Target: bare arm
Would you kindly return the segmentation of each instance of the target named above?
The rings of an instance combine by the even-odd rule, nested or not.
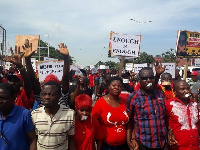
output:
[[[35,132],[35,130],[29,132],[28,131],[27,136],[30,142],[30,150],[37,150],[37,140]]]
[[[73,135],[69,135],[68,138],[68,150],[76,150],[76,145],[74,140]]]
[[[14,54],[11,46],[10,50],[12,54],[12,58],[11,59],[9,58],[4,58],[3,60],[13,63],[15,66],[16,64],[16,66],[20,72],[21,75],[24,83],[24,89],[27,97],[29,100],[32,91],[31,87],[31,83],[28,75],[23,65],[22,64],[22,58],[24,54],[19,54],[20,50],[20,47],[17,48],[17,46],[15,46],[15,52]]]
[[[139,148],[138,144],[136,140],[135,133],[133,132],[133,128],[134,124],[133,117],[132,113],[129,113],[129,121],[127,125],[127,142],[130,149],[131,150],[139,150]]]
[[[32,85],[32,89],[34,93],[35,94],[39,95],[41,90],[40,83],[37,79],[35,75],[35,73],[32,66],[31,61],[31,57],[35,52],[37,50],[32,50],[32,43],[29,44],[29,40],[27,39],[26,38],[25,43],[23,47],[25,60],[26,66],[27,71],[30,78],[30,80]]]
[[[80,76],[76,76],[76,79],[77,83],[75,91],[72,93],[71,92],[70,99],[70,104],[71,108],[75,108],[75,101],[76,95],[77,97],[80,89]]]
[[[101,150],[102,144],[103,144],[103,140],[98,140],[96,141],[97,145],[97,150]]]
[[[68,93],[69,89],[69,72],[70,68],[69,59],[69,53],[66,45],[63,44],[65,43],[61,43],[58,45],[60,49],[60,51],[57,50],[59,53],[63,55],[64,59],[64,66],[63,70],[62,83],[62,91],[64,94]]]

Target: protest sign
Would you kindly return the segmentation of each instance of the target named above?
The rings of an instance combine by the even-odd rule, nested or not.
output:
[[[36,71],[36,58],[31,58],[31,63],[34,70],[35,73]]]
[[[108,55],[112,57],[118,56],[133,57],[133,58],[138,57],[138,55],[140,48],[140,35],[132,35],[116,33],[111,31],[110,36],[109,49],[109,53]]]
[[[22,45],[23,47],[25,43],[26,38],[27,39],[29,40],[29,44],[32,43],[32,50],[37,50],[38,49],[38,45],[39,35],[16,35],[15,41],[15,45],[18,47],[20,47],[20,52],[24,52],[23,51]]]
[[[166,66],[164,73],[170,73],[172,76],[172,78],[175,78],[175,70],[176,64],[174,63],[162,63],[162,67]],[[153,65],[153,69],[155,75],[156,73],[155,68]]]
[[[132,71],[133,69],[133,63],[126,63],[125,70],[127,70]]]
[[[97,73],[97,69],[96,68],[92,68],[92,74],[96,74]]]
[[[92,69],[96,67],[94,65],[90,65],[90,69]]]
[[[147,67],[147,63],[142,63],[144,64],[134,64],[134,71],[135,73],[139,73],[139,72],[142,68]]]
[[[52,61],[53,60],[57,61],[59,60],[54,58],[48,57],[44,57],[44,61]]]
[[[38,67],[39,77],[39,81],[44,81],[45,77],[50,74],[53,74],[57,76],[59,80],[61,80],[63,75],[63,73],[64,61],[48,61],[46,62],[38,62]]]
[[[178,30],[177,33],[176,50],[175,50],[177,58],[178,57],[185,57],[187,58],[194,57],[192,58],[196,57],[200,57],[200,32],[196,32],[184,30]]]
[[[195,59],[195,66],[200,66],[200,59]]]
[[[101,65],[100,64],[99,69],[106,69],[106,66],[105,65]]]

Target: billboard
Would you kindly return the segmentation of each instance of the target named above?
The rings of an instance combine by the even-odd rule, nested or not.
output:
[[[195,58],[196,57],[200,57],[200,32],[189,31],[185,30],[178,30],[177,33],[176,48],[175,53],[176,51],[176,56],[179,57],[191,58],[191,57]]]

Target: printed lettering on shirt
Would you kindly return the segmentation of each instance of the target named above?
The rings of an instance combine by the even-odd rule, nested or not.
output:
[[[110,118],[112,114],[111,112],[108,112],[107,117],[107,122],[111,124],[116,125],[114,126],[118,129],[115,130],[117,133],[122,132],[123,128],[120,127],[122,126],[127,123],[128,123],[128,121],[126,122],[122,121],[122,122],[118,124],[117,120],[116,122],[112,122],[111,123]],[[128,114],[127,114],[125,110],[123,113],[129,120]]]
[[[189,117],[187,113],[187,107],[189,107],[190,111],[191,122],[192,128],[192,129],[196,129],[196,125],[195,124],[197,123],[198,119],[198,111],[196,105],[195,107],[195,103],[193,103],[188,106],[184,105],[179,102],[175,101],[171,101],[170,104],[171,106],[172,104],[172,111],[174,114],[174,115],[178,117],[178,122],[182,125],[180,130],[190,130],[189,122],[188,117]]]

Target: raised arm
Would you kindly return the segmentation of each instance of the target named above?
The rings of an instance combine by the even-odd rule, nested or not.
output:
[[[156,64],[154,64],[155,69],[156,73],[155,78],[155,85],[157,85],[159,81],[160,77],[160,76],[165,70],[166,66],[164,65],[162,68],[162,64],[157,61],[156,60]]]
[[[63,70],[62,83],[62,92],[65,94],[67,94],[69,90],[69,68],[70,70],[69,65],[70,67],[69,60],[69,53],[67,47],[64,43],[61,43],[57,46],[59,46],[60,50],[57,50],[59,53],[63,55],[64,59],[64,66]]]
[[[12,55],[11,58],[5,57],[7,58],[2,59],[4,60],[12,63],[15,65],[16,65],[16,66],[20,72],[21,75],[24,83],[24,89],[27,97],[29,100],[32,91],[31,84],[29,77],[23,65],[22,64],[22,58],[24,54],[23,52],[23,54],[19,54],[20,52],[20,47],[17,48],[17,46],[15,46],[15,54],[13,51],[11,46],[10,49]]]
[[[37,50],[32,50],[32,43],[29,44],[29,40],[27,39],[26,38],[24,46],[22,46],[24,51],[24,54],[26,66],[27,71],[30,78],[30,80],[32,84],[32,89],[34,93],[35,94],[39,95],[41,90],[40,83],[37,79],[35,75],[35,73],[32,66],[31,61],[31,57],[35,52]]]

